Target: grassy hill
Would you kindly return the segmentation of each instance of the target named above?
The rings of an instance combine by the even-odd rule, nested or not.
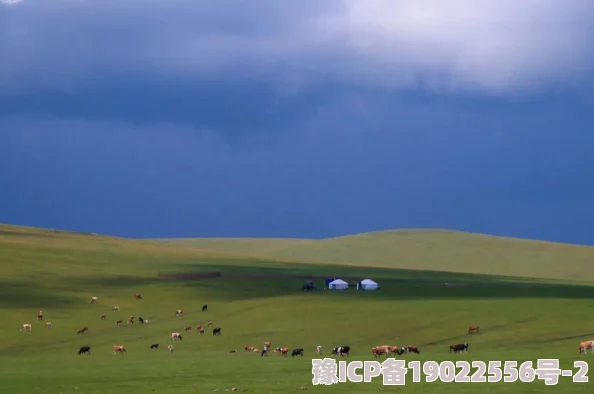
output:
[[[286,394],[302,387],[317,393],[385,393],[393,391],[377,378],[371,383],[343,383],[332,386],[312,386],[311,363],[317,344],[326,348],[347,344],[352,347],[351,360],[374,360],[369,348],[380,344],[419,345],[422,354],[401,356],[410,360],[495,360],[534,361],[538,358],[558,358],[563,369],[573,369],[574,360],[589,360],[593,355],[577,355],[577,346],[580,340],[594,338],[591,308],[594,286],[524,280],[487,274],[486,265],[471,265],[490,251],[523,264],[544,277],[554,276],[552,261],[540,267],[540,259],[550,247],[567,270],[586,273],[590,248],[538,243],[441,232],[382,233],[320,241],[300,241],[307,252],[316,251],[318,242],[331,245],[317,256],[327,255],[331,263],[304,264],[262,252],[267,242],[241,247],[206,250],[202,241],[163,242],[0,225],[0,393],[79,393],[90,394],[121,393],[165,393],[169,394],[223,392],[235,387],[238,392]],[[409,373],[405,393],[527,393],[548,389],[540,379],[530,383],[487,383],[480,385],[433,383],[412,383]],[[323,278],[337,275],[349,281],[371,276],[382,286],[378,292],[333,291],[300,292],[305,277]],[[375,246],[400,244],[400,255],[413,257],[391,260],[377,252],[377,260],[358,267],[355,252],[340,253],[340,245],[353,245],[362,256],[371,238]],[[273,353],[264,358],[242,350],[245,345],[259,346],[270,340],[274,347],[305,348],[305,357],[285,358]],[[443,261],[453,265],[456,255],[465,260],[469,271],[483,269],[483,273],[467,273],[459,262],[459,272],[441,272],[431,256],[448,255]],[[585,393],[592,385],[572,383],[571,378],[563,377],[554,392]],[[222,329],[222,336],[199,335],[194,327],[209,320]],[[116,326],[114,321],[132,316],[148,318],[150,323]],[[448,354],[449,344],[469,342],[469,354]],[[124,344],[129,353],[112,355],[112,345]],[[470,324],[480,324],[481,334],[469,335],[465,332]],[[92,346],[91,356],[77,355],[79,346]],[[184,340],[171,343],[170,332],[182,331]],[[33,324],[32,332],[18,331],[24,322]],[[45,321],[34,320],[38,310],[44,310]],[[507,245],[505,251],[489,246],[489,242]],[[168,343],[175,344],[175,352],[169,355],[165,349]],[[340,256],[349,256],[349,265],[340,265]],[[176,309],[184,309],[185,317],[174,317]],[[75,333],[85,325],[90,329],[83,335]],[[151,343],[160,343],[160,350],[149,350]],[[99,297],[98,304],[88,304],[91,296]],[[421,266],[433,269],[429,271],[407,269]],[[44,329],[43,322],[51,321],[54,328]],[[144,295],[142,300],[134,300],[135,291]],[[202,304],[207,303],[210,310],[201,313]],[[432,250],[423,246],[432,238]],[[189,324],[194,330],[183,332]],[[111,311],[116,304],[120,312]]]
[[[205,238],[160,240],[164,243],[225,252],[241,253],[279,260],[375,267],[455,272],[561,280],[573,280],[594,281],[594,271],[590,269],[594,261],[594,247],[501,237],[445,230],[397,230],[375,232],[318,240],[296,239],[229,239]]]

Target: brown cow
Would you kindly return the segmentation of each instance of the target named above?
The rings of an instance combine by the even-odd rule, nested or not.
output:
[[[408,345],[404,347],[404,352],[409,353],[413,353],[420,354],[420,351],[419,351],[417,346],[412,345]]]
[[[479,333],[479,326],[474,325],[470,325],[472,326],[469,326],[468,330],[468,334],[477,333]]]
[[[123,345],[114,345],[113,348],[113,352],[114,356],[117,352],[126,353],[128,353]]]
[[[105,320],[106,318],[106,314],[102,314],[101,316],[101,320]]]
[[[594,354],[594,341],[590,340],[582,342],[581,342],[578,349],[580,354],[586,354],[588,349],[590,349],[592,354]]]
[[[122,320],[118,320],[117,322],[116,320],[116,325],[121,325],[122,324]]]
[[[183,316],[184,313],[182,309],[178,309],[176,312],[176,314],[174,315],[178,316],[176,317]]]
[[[134,316],[130,316],[128,319],[127,324],[134,324]]]
[[[183,329],[186,331],[191,331],[192,329],[192,327],[191,326],[187,326]]]
[[[383,354],[389,355],[390,351],[390,346],[388,345],[383,345],[379,346],[372,348],[372,352],[374,355],[374,357],[379,357]]]
[[[135,293],[135,295],[134,295],[137,300],[142,299],[142,297],[140,293]]]
[[[251,346],[248,345],[244,347],[244,350],[247,351],[252,351],[254,348]]]
[[[37,315],[37,320],[43,320],[43,312],[44,311],[40,310]]]
[[[264,342],[264,346],[265,348],[269,348],[271,346],[271,342]]]
[[[208,326],[211,326],[213,323],[213,321],[209,321],[208,324]]]
[[[278,347],[274,349],[274,352],[280,352],[280,355],[283,356],[287,356],[288,354],[288,348],[282,348]]]
[[[88,327],[84,326],[86,327],[84,327],[78,330],[77,334],[83,334],[88,331]]]

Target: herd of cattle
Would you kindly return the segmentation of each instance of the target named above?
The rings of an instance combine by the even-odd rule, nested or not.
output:
[[[411,353],[421,354],[418,347],[413,345],[402,346],[386,345],[382,345],[371,348],[374,357],[388,356],[392,354],[399,355]],[[244,347],[244,351],[258,353],[262,356],[267,356],[271,343],[266,341],[261,349],[249,345]],[[347,345],[334,347],[330,355],[342,357],[350,355],[351,348]],[[578,349],[580,354],[585,354],[589,348],[594,355],[594,340],[580,342]],[[468,343],[449,345],[449,353],[468,352],[469,347]],[[113,345],[113,354],[122,353],[127,353],[126,348],[122,345]],[[276,347],[273,352],[278,353],[282,356],[287,356],[289,352],[288,348]],[[78,352],[79,355],[85,354],[90,355],[91,346],[81,346]],[[291,356],[304,356],[304,348],[292,349]],[[480,329],[479,326],[471,325],[468,329],[468,334],[479,333]],[[181,333],[172,331],[171,336],[172,341],[183,339]],[[32,331],[32,324],[26,323],[21,326],[21,331]],[[213,336],[221,335],[221,327],[215,327],[212,331]],[[204,334],[205,330],[203,324],[199,324],[196,329],[199,334]],[[322,346],[317,346],[316,351],[320,356],[324,355]],[[37,320],[42,321],[44,316],[43,311],[39,311],[37,315]],[[86,326],[77,331],[77,334],[83,334],[89,330]],[[179,317],[184,315],[184,311],[180,309],[175,312],[175,316]],[[138,320],[141,324],[148,324],[149,320],[139,317]],[[134,316],[130,316],[126,322],[133,325],[135,320]],[[160,344],[157,343],[150,345],[149,349],[158,349]],[[97,303],[99,297],[91,297],[90,304]],[[167,348],[171,354],[174,350],[174,346],[170,343]],[[44,328],[52,328],[52,322],[45,322]],[[141,293],[135,293],[134,297],[138,300],[142,299]],[[185,326],[184,331],[192,331],[192,326]],[[208,310],[207,304],[203,304],[202,311],[204,312]],[[119,311],[119,306],[114,306],[112,310],[115,312]],[[101,314],[101,320],[106,320],[106,314]],[[118,320],[115,325],[121,325],[123,320]],[[209,326],[213,325],[213,321],[209,321],[207,325]],[[232,350],[228,353],[237,353],[237,350]]]

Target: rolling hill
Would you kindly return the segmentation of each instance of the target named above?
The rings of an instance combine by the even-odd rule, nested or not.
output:
[[[299,239],[243,239],[221,238],[163,239],[158,241],[165,244],[199,248],[205,250],[237,253],[284,261],[288,261],[404,269],[440,271],[560,280],[594,281],[594,273],[589,269],[594,263],[594,247],[510,238],[446,230],[395,230],[374,232],[319,240]]]

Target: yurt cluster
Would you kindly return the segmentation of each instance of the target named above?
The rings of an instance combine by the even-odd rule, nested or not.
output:
[[[340,278],[329,278],[325,280],[326,289],[331,290],[345,290],[349,289],[349,283],[345,281]],[[353,283],[357,290],[366,291],[370,291],[379,290],[379,285],[374,281],[370,279],[365,279]]]

